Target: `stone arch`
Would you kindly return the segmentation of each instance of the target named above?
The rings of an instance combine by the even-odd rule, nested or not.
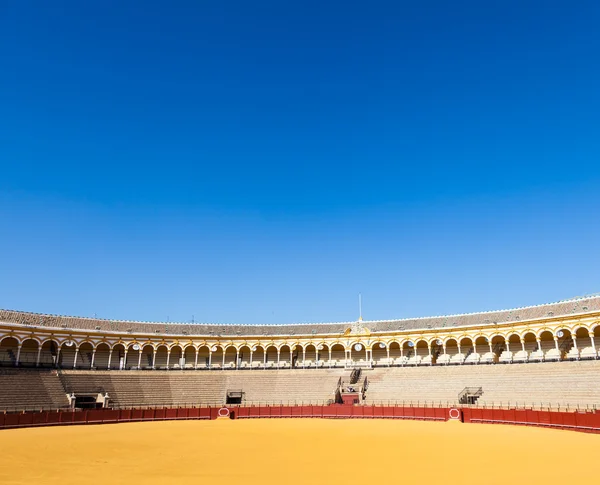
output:
[[[168,366],[169,369],[183,369],[185,365],[185,358],[183,353],[183,349],[181,345],[177,343],[171,346],[169,359]]]
[[[414,359],[415,355],[415,344],[413,340],[411,339],[407,339],[402,342],[401,348],[401,352],[402,356],[406,359]]]
[[[40,367],[55,367],[59,365],[59,358],[60,360],[59,349],[60,347],[57,341],[53,339],[47,339],[42,344],[42,348],[40,356]]]
[[[373,363],[373,366],[384,366],[389,364],[387,356],[388,354],[388,346],[385,341],[380,340],[376,340],[371,345],[371,359]]]
[[[251,350],[251,344],[242,344],[238,349],[238,359],[237,364],[238,368],[249,368],[251,364],[251,358],[250,360]]]
[[[124,369],[136,369],[140,360],[141,353],[142,347],[137,341],[127,343],[127,352],[124,365]]]
[[[338,366],[344,367],[345,363],[345,348],[343,344],[339,342],[331,344],[331,359],[330,366],[333,367],[340,367]]]
[[[292,352],[291,347],[288,343],[283,343],[279,348],[279,356],[280,362],[279,366],[282,368],[290,367],[292,362]]]
[[[198,364],[197,369],[209,369],[210,356],[211,352],[209,346],[206,344],[201,344],[198,348]]]
[[[97,343],[95,347],[95,355],[93,368],[98,369],[104,370],[108,368],[108,361],[110,350],[110,345],[106,342],[102,341]]]
[[[401,359],[402,355],[400,343],[396,340],[392,340],[389,344],[389,365],[398,365],[401,363]]]
[[[110,369],[124,369],[126,364],[125,359],[125,343],[120,342],[113,345],[112,349],[112,353],[110,356]]]
[[[538,346],[544,357],[546,357],[550,351],[551,352],[555,349],[554,336],[553,332],[549,329],[543,329],[538,332],[539,344]]]
[[[429,358],[429,345],[427,340],[423,338],[419,338],[415,343],[415,351],[418,358],[420,360],[426,359],[427,361]]]
[[[226,369],[234,369],[236,365],[236,360],[238,353],[237,349],[232,343],[226,346],[224,353],[224,364],[222,360],[222,366]]]
[[[349,354],[351,359],[351,363],[353,364],[357,363],[362,366],[367,365],[367,348],[363,342],[359,340],[357,340],[348,347],[350,351]]]
[[[76,358],[75,367],[82,369],[92,369],[92,360],[94,360],[94,346],[92,342],[87,340],[80,343],[77,350],[76,354]]]
[[[302,368],[316,367],[316,360],[317,354],[316,345],[312,343],[307,343],[303,350]]]
[[[26,367],[35,367],[37,362],[38,356],[38,351],[40,348],[40,344],[38,340],[34,338],[30,337],[28,338],[24,338],[21,343],[21,348],[19,362],[19,366]]]
[[[183,350],[183,356],[184,362],[183,369],[191,369],[195,368],[196,360],[196,347],[190,343],[185,346]]]
[[[267,365],[267,367],[272,368],[273,368],[277,367],[278,359],[278,354],[276,345],[272,343],[268,344],[267,345],[265,351],[266,355]]]

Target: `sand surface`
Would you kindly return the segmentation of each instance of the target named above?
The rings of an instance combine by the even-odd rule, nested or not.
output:
[[[576,432],[511,426],[388,420],[257,419],[251,420],[184,421],[34,428],[0,431],[0,484],[75,484],[88,483],[123,484],[197,484],[201,483],[259,485],[301,483],[307,484],[435,483],[446,485],[472,483],[491,484],[524,483],[529,485],[563,483],[571,484],[600,483],[600,477],[595,466],[600,446],[600,436]]]

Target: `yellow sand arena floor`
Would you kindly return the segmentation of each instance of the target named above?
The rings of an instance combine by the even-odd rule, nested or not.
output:
[[[600,436],[575,432],[510,426],[387,420],[256,419],[244,420],[190,421],[55,427],[0,431],[0,484],[7,485],[106,483],[111,484],[197,484],[201,483],[259,485],[298,483],[315,484],[431,483],[448,484],[480,483],[485,484],[525,483],[529,485],[563,483],[574,485],[599,482],[595,464],[600,446]]]

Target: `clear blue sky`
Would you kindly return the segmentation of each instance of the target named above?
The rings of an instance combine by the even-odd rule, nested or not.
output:
[[[41,312],[132,319],[255,323],[351,320],[357,318],[357,293],[362,292],[366,320],[486,310],[539,303],[600,291],[600,32],[600,5],[597,1],[407,2],[54,2],[21,0],[2,2],[0,12],[0,307]]]

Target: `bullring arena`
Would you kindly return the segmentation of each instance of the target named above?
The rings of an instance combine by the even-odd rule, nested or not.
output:
[[[519,480],[525,483],[593,483],[598,480],[595,458],[600,430],[600,365],[597,360],[600,340],[600,295],[592,295],[549,304],[499,311],[402,320],[312,324],[252,325],[173,324],[106,320],[0,310],[0,466],[0,483],[80,483],[84,477],[103,477],[113,483],[197,483],[202,480],[269,484],[290,480],[323,483],[422,480],[493,483]]]

